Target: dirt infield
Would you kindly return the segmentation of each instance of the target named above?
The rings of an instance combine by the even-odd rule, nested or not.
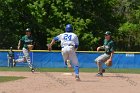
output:
[[[80,73],[81,81],[75,81],[75,79],[73,75],[64,75],[64,73],[62,72],[37,72],[33,74],[30,72],[0,72],[0,76],[22,76],[27,77],[27,78],[19,80],[2,83],[0,83],[0,93],[140,93],[140,75],[138,74],[128,74],[110,73],[106,73],[105,72],[104,77],[96,77],[95,74],[97,73]]]

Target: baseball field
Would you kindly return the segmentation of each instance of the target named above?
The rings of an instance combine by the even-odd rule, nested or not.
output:
[[[140,88],[140,69],[107,69],[106,72],[103,77],[95,77],[97,70],[96,68],[81,68],[80,71],[80,77],[81,81],[76,81],[72,72],[65,68],[39,68],[35,70],[38,70],[34,73],[31,73],[29,69],[30,68],[23,67],[9,68],[5,67],[1,67],[0,70],[0,93],[140,93],[139,86]]]

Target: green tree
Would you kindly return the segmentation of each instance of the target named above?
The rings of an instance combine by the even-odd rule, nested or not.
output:
[[[125,51],[123,50],[128,51],[135,51],[139,50],[140,44],[140,39],[139,41],[140,35],[140,20],[139,22],[140,18],[140,1],[138,0],[130,0],[132,1],[128,0],[127,1],[125,0],[124,0],[119,3],[122,3],[122,13],[119,13],[123,15],[123,18],[124,22],[120,23],[120,27],[118,29],[117,37],[119,49]]]
[[[36,49],[47,49],[46,44],[50,42],[53,37],[59,34],[64,32],[65,28],[65,25],[69,23],[73,25],[74,27],[74,32],[78,35],[80,43],[79,50],[96,50],[96,47],[102,44],[102,40],[104,39],[104,35],[103,33],[108,30],[109,30],[113,33],[113,37],[115,41],[117,47],[116,48],[117,50],[121,50],[134,51],[139,50],[140,44],[140,39],[139,41],[140,34],[139,29],[140,31],[140,1],[138,0],[79,0],[25,0],[0,0],[0,37],[1,43],[0,41],[0,46],[2,49],[6,49],[12,46],[16,48],[19,38],[24,35],[24,30],[28,27],[32,28],[32,32],[36,39]],[[59,49],[61,45],[57,44],[54,47],[54,49]]]

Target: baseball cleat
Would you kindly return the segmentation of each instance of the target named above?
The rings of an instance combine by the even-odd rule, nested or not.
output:
[[[105,73],[105,69],[102,69],[102,73]]]
[[[66,62],[68,67],[71,68],[72,67],[70,61],[71,60],[67,60]]]
[[[31,72],[34,73],[35,71],[34,67],[33,69],[32,67]]]
[[[79,75],[76,75],[75,77],[76,81],[80,81]]]
[[[104,75],[101,73],[96,74],[97,77],[102,77]]]

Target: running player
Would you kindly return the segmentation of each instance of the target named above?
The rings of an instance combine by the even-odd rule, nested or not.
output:
[[[53,39],[49,45],[48,46],[48,50],[51,50],[53,44],[57,41],[61,41],[61,49],[62,47],[61,51],[64,61],[68,67],[71,67],[69,68],[73,67],[71,66],[72,64],[74,68],[75,76],[76,80],[80,80],[79,75],[79,66],[77,57],[75,51],[77,50],[79,43],[79,41],[77,35],[73,33],[73,28],[71,24],[67,24],[65,29],[65,33],[63,33],[53,38]]]
[[[18,47],[18,51],[20,49],[21,45],[22,44],[23,44],[23,48],[22,49],[24,56],[22,59],[18,59],[15,61],[15,65],[17,62],[27,62],[29,67],[30,69],[31,67],[31,71],[34,72],[35,71],[31,63],[30,55],[29,54],[31,49],[33,48],[34,44],[34,40],[31,34],[31,30],[32,29],[28,28],[25,30],[26,35],[25,35],[19,40]]]

